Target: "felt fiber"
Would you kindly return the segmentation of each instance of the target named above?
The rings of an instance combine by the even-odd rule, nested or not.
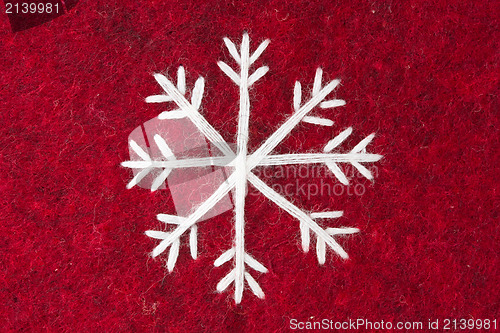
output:
[[[2,331],[61,331],[278,332],[291,330],[291,321],[343,321],[361,319],[389,322],[440,320],[440,329],[445,319],[499,319],[499,132],[499,64],[498,2],[492,1],[150,1],[81,1],[55,19],[33,26],[12,23],[4,12],[0,16],[0,320]],[[321,152],[328,142],[350,126],[354,132],[339,148],[348,151],[374,131],[376,135],[367,150],[385,156],[370,167],[376,179],[369,181],[354,170],[341,166],[350,179],[348,187],[338,182],[325,166],[294,170],[263,166],[257,174],[266,184],[291,190],[282,194],[303,210],[312,212],[343,211],[343,217],[321,221],[323,228],[344,226],[361,229],[358,234],[336,238],[349,255],[348,261],[327,250],[325,265],[319,265],[314,250],[302,252],[299,222],[249,186],[245,209],[245,247],[269,272],[252,274],[265,292],[265,299],[259,299],[246,288],[241,304],[235,305],[232,291],[216,292],[216,283],[229,272],[224,266],[214,268],[214,261],[232,245],[234,214],[231,210],[198,223],[198,259],[191,259],[186,235],[181,241],[179,256],[172,274],[166,269],[166,254],[153,259],[150,252],[159,242],[144,235],[146,230],[160,230],[165,225],[156,219],[157,213],[177,214],[168,188],[153,192],[139,187],[125,188],[133,173],[119,164],[129,159],[128,136],[132,131],[170,108],[168,104],[147,104],[145,97],[162,93],[152,74],[160,72],[173,80],[180,65],[185,67],[187,84],[191,88],[200,75],[206,80],[200,112],[227,142],[237,142],[238,89],[216,64],[232,60],[222,38],[227,37],[239,45],[244,31],[249,33],[252,48],[268,38],[271,42],[255,66],[267,65],[270,71],[250,89],[249,152],[256,150],[293,112],[294,81],[301,81],[304,99],[313,88],[314,72],[322,67],[325,83],[337,78],[342,82],[329,97],[345,100],[347,105],[332,109],[316,108],[311,115],[333,121],[332,127],[302,122],[273,152],[279,154]]]

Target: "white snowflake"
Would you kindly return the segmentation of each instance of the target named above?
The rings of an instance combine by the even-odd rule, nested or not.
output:
[[[230,146],[199,112],[204,89],[204,78],[198,78],[191,93],[191,101],[185,98],[186,88],[184,67],[179,67],[177,85],[161,74],[153,75],[166,94],[149,96],[145,102],[152,103],[174,102],[177,106],[176,110],[160,113],[158,119],[178,119],[187,117],[211,143],[222,152],[224,156],[177,159],[165,140],[159,135],[154,135],[154,140],[161,154],[157,159],[132,140],[128,141],[131,149],[140,159],[123,162],[122,166],[136,170],[136,174],[127,187],[137,185],[146,176],[155,172],[151,186],[153,191],[162,186],[172,170],[178,168],[189,168],[221,165],[232,169],[229,177],[205,200],[186,216],[158,214],[158,221],[175,225],[171,232],[148,230],[145,235],[162,241],[153,249],[152,256],[156,257],[170,247],[167,263],[168,270],[172,272],[179,253],[180,237],[189,230],[189,244],[192,257],[197,258],[197,222],[233,189],[235,222],[234,227],[234,246],[225,252],[213,263],[216,267],[232,260],[235,267],[217,284],[217,290],[221,292],[234,282],[235,302],[240,304],[246,280],[252,292],[260,298],[265,298],[262,289],[246,268],[250,267],[265,274],[268,270],[245,250],[245,207],[246,187],[248,181],[266,197],[298,220],[303,250],[308,252],[311,232],[316,236],[316,250],[319,263],[325,263],[326,245],[345,260],[349,256],[336,241],[335,236],[357,233],[357,228],[323,228],[315,221],[319,219],[334,219],[342,216],[343,211],[314,212],[309,213],[299,208],[262,181],[253,171],[256,167],[263,166],[324,163],[341,183],[347,185],[349,181],[337,163],[350,163],[366,178],[373,179],[371,172],[360,163],[379,161],[382,155],[366,153],[366,147],[373,138],[374,134],[367,136],[348,153],[338,153],[332,152],[352,133],[352,127],[347,128],[327,143],[321,153],[270,155],[273,150],[301,121],[324,126],[332,126],[332,120],[311,116],[310,112],[318,106],[322,108],[335,108],[345,105],[345,101],[338,99],[324,100],[341,83],[337,78],[322,87],[322,70],[318,67],[314,80],[311,97],[306,101],[302,101],[302,88],[299,82],[295,82],[293,104],[294,112],[257,150],[249,154],[247,147],[250,109],[249,88],[267,73],[268,67],[262,66],[250,74],[250,68],[269,45],[269,40],[263,41],[254,52],[250,54],[250,43],[248,35],[244,33],[240,51],[231,40],[224,38],[225,45],[239,68],[238,72],[222,61],[217,65],[239,88],[239,110],[236,154]]]

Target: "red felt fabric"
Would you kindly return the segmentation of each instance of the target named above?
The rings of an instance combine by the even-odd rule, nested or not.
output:
[[[72,10],[50,22],[14,33],[5,14],[0,14],[0,321],[3,331],[106,331],[233,332],[288,331],[293,317],[299,321],[365,319],[376,321],[423,321],[450,318],[499,319],[499,226],[498,222],[499,152],[499,64],[498,1],[216,1],[110,1],[81,1]],[[294,82],[299,79],[310,90],[317,66],[323,67],[326,79],[342,78],[342,84],[332,95],[347,101],[346,107],[315,112],[336,122],[332,128],[300,124],[275,152],[317,152],[338,132],[352,125],[355,132],[343,146],[346,150],[374,131],[377,135],[367,151],[382,154],[373,183],[354,173],[351,188],[360,183],[366,190],[364,195],[295,195],[290,198],[300,207],[311,211],[344,210],[343,218],[322,225],[359,227],[362,233],[338,240],[351,257],[347,262],[328,252],[325,266],[318,266],[314,248],[306,255],[301,251],[298,222],[250,188],[246,203],[246,245],[249,252],[270,270],[267,274],[254,274],[267,296],[262,301],[246,290],[241,305],[235,305],[231,292],[215,293],[216,283],[228,272],[229,266],[213,268],[213,261],[232,244],[232,211],[199,224],[199,258],[193,261],[185,244],[173,273],[167,274],[163,255],[153,260],[149,253],[158,242],[143,235],[146,229],[162,229],[156,213],[176,213],[169,191],[153,193],[141,188],[125,189],[132,172],[119,164],[128,158],[128,133],[165,109],[165,105],[145,104],[144,97],[161,92],[151,74],[160,71],[174,78],[178,64],[186,67],[190,87],[199,75],[207,79],[202,113],[228,141],[235,142],[238,90],[215,64],[217,60],[231,61],[221,39],[226,36],[239,43],[243,32],[248,30],[253,46],[268,37],[272,42],[258,63],[270,66],[270,72],[251,90],[250,150],[255,149],[290,115]],[[305,178],[274,175],[262,176],[267,184],[337,184],[331,176]]]

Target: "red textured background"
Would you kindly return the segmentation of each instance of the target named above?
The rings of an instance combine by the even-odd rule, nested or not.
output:
[[[68,13],[38,27],[13,33],[6,15],[0,14],[0,317],[2,331],[263,331],[286,331],[290,320],[366,318],[375,321],[421,320],[450,318],[499,319],[499,226],[498,222],[499,150],[499,64],[498,2],[492,1],[375,1],[254,1],[250,2],[156,1],[81,1]],[[187,69],[189,86],[201,75],[207,80],[202,113],[228,141],[235,141],[238,91],[216,65],[217,60],[231,61],[221,37],[240,41],[243,30],[249,32],[253,47],[265,37],[272,41],[258,63],[270,66],[270,71],[252,90],[250,148],[254,149],[290,115],[294,80],[310,86],[317,66],[323,67],[327,79],[342,78],[342,85],[332,94],[347,101],[346,107],[316,112],[335,121],[333,128],[301,124],[276,152],[318,151],[339,131],[352,125],[355,133],[345,146],[350,147],[372,131],[378,133],[368,151],[383,154],[374,184],[356,176],[353,183],[366,186],[365,196],[295,197],[294,202],[308,210],[345,210],[338,224],[359,227],[363,232],[340,241],[351,257],[346,263],[329,252],[325,266],[318,266],[314,251],[304,255],[300,248],[298,222],[259,195],[247,197],[247,250],[271,271],[256,277],[267,296],[262,301],[246,290],[242,304],[235,307],[231,292],[215,293],[215,285],[227,272],[228,266],[213,268],[213,261],[232,244],[231,211],[199,224],[199,258],[194,262],[184,246],[173,274],[167,274],[162,256],[154,260],[148,255],[157,242],[146,237],[143,231],[162,227],[155,217],[157,213],[175,213],[169,191],[151,192],[140,188],[124,189],[132,174],[118,164],[128,158],[127,138],[132,129],[162,112],[165,106],[145,104],[144,97],[161,91],[150,74],[161,71],[173,78],[180,63]],[[320,179],[299,179],[299,183],[320,183]],[[265,179],[268,184],[296,181]]]

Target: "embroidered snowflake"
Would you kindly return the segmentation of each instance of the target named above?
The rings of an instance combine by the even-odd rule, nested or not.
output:
[[[359,232],[357,228],[322,228],[316,221],[320,219],[335,219],[342,216],[343,211],[307,212],[292,203],[265,183],[253,172],[256,167],[279,165],[324,163],[342,184],[347,185],[349,181],[338,164],[349,163],[368,179],[373,179],[371,172],[360,163],[376,162],[383,156],[366,152],[366,147],[373,138],[374,133],[361,140],[349,153],[334,153],[335,149],[352,133],[352,128],[347,128],[327,143],[321,153],[272,155],[272,150],[302,121],[324,126],[333,126],[331,120],[308,115],[316,108],[335,108],[345,105],[345,101],[340,99],[324,100],[339,85],[340,80],[334,80],[322,87],[322,69],[317,69],[310,98],[302,101],[302,88],[299,82],[295,82],[293,103],[294,113],[254,152],[248,153],[248,144],[250,105],[249,88],[266,74],[268,67],[263,66],[250,73],[251,67],[268,46],[269,40],[262,42],[254,52],[250,53],[250,43],[248,35],[244,33],[240,51],[230,39],[224,38],[225,45],[238,66],[237,72],[224,62],[218,62],[218,66],[239,88],[239,110],[236,153],[230,146],[199,112],[204,89],[204,78],[198,78],[192,91],[190,102],[186,97],[185,68],[179,67],[176,85],[161,73],[153,75],[166,94],[149,96],[145,102],[152,103],[174,102],[176,106],[174,110],[161,113],[157,120],[185,119],[195,126],[194,130],[198,131],[223,155],[215,156],[190,157],[178,159],[162,134],[153,135],[156,147],[137,143],[133,139],[129,140],[131,160],[121,163],[125,167],[133,169],[135,175],[127,187],[131,188],[149,178],[147,185],[152,191],[165,187],[165,182],[172,170],[217,166],[230,173],[227,179],[211,178],[210,181],[219,180],[202,202],[186,212],[185,216],[157,214],[158,221],[175,225],[170,232],[148,230],[145,235],[161,241],[153,250],[152,256],[156,257],[170,247],[167,263],[168,270],[172,272],[178,256],[181,236],[189,230],[190,251],[193,258],[197,258],[197,222],[210,217],[210,213],[231,191],[234,199],[234,246],[225,252],[214,262],[214,266],[220,266],[230,261],[234,262],[233,267],[217,285],[217,289],[220,293],[234,283],[234,301],[240,304],[246,282],[252,292],[260,298],[264,298],[264,293],[247,268],[266,273],[267,269],[245,250],[245,207],[246,187],[248,181],[266,197],[298,220],[302,246],[306,253],[309,249],[311,233],[316,239],[316,253],[320,264],[325,263],[326,245],[345,260],[349,256],[336,241],[334,237]]]

